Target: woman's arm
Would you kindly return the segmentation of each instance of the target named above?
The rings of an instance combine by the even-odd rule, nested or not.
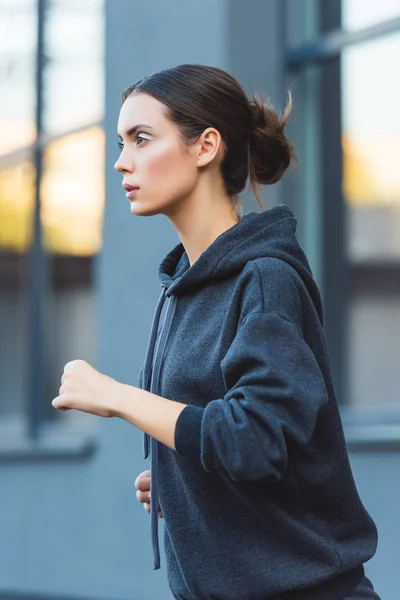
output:
[[[177,420],[181,412],[188,405],[166,399],[137,387],[121,383],[110,377],[100,372],[83,360],[78,359],[70,362],[65,365],[58,396],[52,400],[53,407],[62,411],[74,409],[98,416],[109,418],[114,417],[123,418],[157,440],[175,450],[174,434]]]
[[[188,405],[167,399],[139,388],[119,383],[120,387],[119,393],[116,397],[114,408],[114,416],[121,418],[127,421],[163,444],[175,450],[175,444],[174,439],[176,423],[181,411]]]

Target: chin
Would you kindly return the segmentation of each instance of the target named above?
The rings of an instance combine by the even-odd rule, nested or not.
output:
[[[150,206],[146,203],[143,203],[135,200],[130,202],[130,211],[137,216],[152,216],[163,213],[162,212],[161,208],[154,207]]]

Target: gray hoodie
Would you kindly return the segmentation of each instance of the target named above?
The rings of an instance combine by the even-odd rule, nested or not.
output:
[[[364,575],[363,564],[375,554],[378,532],[358,495],[349,463],[323,329],[323,316],[320,295],[305,255],[295,236],[297,221],[288,206],[279,205],[263,212],[245,214],[236,225],[220,235],[191,267],[182,243],[176,246],[161,263],[159,273],[162,291],[155,313],[145,362],[138,385],[162,396],[187,405],[178,418],[175,433],[176,451],[145,435],[145,459],[151,442],[151,522],[155,570],[160,567],[157,508],[158,502],[164,514],[164,542],[168,580],[176,600],[339,600],[349,595]],[[165,317],[160,324],[161,309],[166,301]]]

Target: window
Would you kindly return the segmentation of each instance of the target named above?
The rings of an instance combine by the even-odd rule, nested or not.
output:
[[[36,133],[35,120],[35,99],[34,78],[35,54],[37,41],[35,19],[35,0],[9,0],[0,2],[0,95],[2,99],[0,118],[0,225],[0,418],[7,419],[12,415],[22,416],[26,411],[27,365],[26,349],[28,336],[27,321],[27,265],[32,226],[32,216],[35,194],[35,167],[30,153],[22,150],[34,142]]]
[[[300,228],[303,242],[322,292],[325,311],[325,327],[339,403],[364,410],[400,408],[400,372],[397,358],[400,354],[400,173],[397,163],[400,150],[400,119],[397,108],[400,102],[400,85],[395,75],[400,58],[400,5],[398,0],[364,0],[361,7],[358,0],[327,1],[309,0],[287,0],[287,81],[293,89],[297,108],[294,133],[300,152],[300,202],[302,213]],[[303,20],[293,18],[301,5]],[[297,22],[297,32],[289,31]]]
[[[2,100],[0,111],[0,295],[0,426],[6,425],[25,436],[37,437],[53,422],[82,423],[87,417],[78,411],[59,412],[53,409],[50,401],[57,395],[64,364],[75,358],[82,358],[92,363],[96,360],[95,347],[96,300],[93,277],[94,261],[102,246],[101,234],[104,204],[104,134],[102,124],[104,105],[104,0],[88,0],[84,3],[73,0],[0,0],[0,92]]]
[[[352,31],[373,26],[388,20],[400,17],[400,5],[399,0],[380,0],[378,3],[370,0],[363,0],[361,5],[359,0],[342,0],[342,26],[345,30]]]
[[[349,300],[349,359],[350,363],[349,392],[352,403],[364,407],[387,407],[400,405],[400,372],[398,366],[400,351],[400,172],[398,166],[400,151],[400,119],[396,107],[400,105],[400,79],[393,76],[393,70],[400,59],[400,28],[399,31],[344,49],[342,57],[342,99],[343,191],[348,223],[345,250],[351,269],[353,283]]]
[[[47,5],[46,15],[45,48],[48,60],[44,74],[44,104],[43,127],[46,132],[52,135],[102,120],[104,102],[103,61],[104,43],[103,0],[51,0]]]

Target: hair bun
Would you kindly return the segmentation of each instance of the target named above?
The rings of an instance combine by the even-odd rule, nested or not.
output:
[[[292,105],[292,98],[289,92],[289,98],[283,116],[279,116],[270,102],[265,100],[260,94],[254,94],[248,102],[252,117],[249,140],[250,168],[252,177],[257,183],[266,184],[272,184],[279,181],[293,159],[297,159],[292,145],[285,136],[284,129],[290,116]]]

